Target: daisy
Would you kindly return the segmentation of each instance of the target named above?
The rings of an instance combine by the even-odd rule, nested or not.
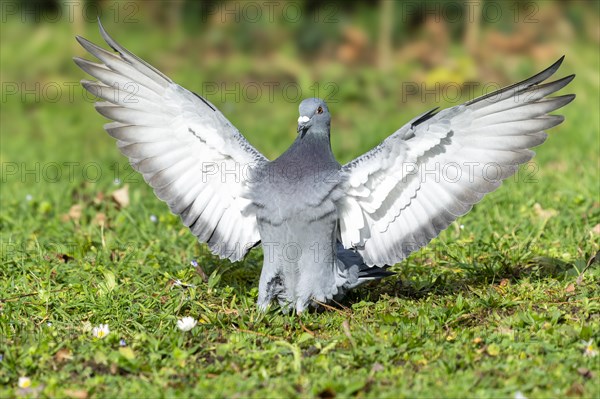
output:
[[[92,332],[93,336],[100,339],[104,339],[110,332],[110,330],[108,324],[101,324],[98,326],[93,328]]]
[[[584,356],[587,357],[594,357],[598,355],[598,350],[594,348],[593,342],[593,338],[588,341],[583,341],[584,346],[585,344],[584,352]]]
[[[31,387],[31,380],[29,377],[23,376],[18,378],[18,387],[22,389],[26,389]]]
[[[185,332],[189,331],[194,328],[197,324],[197,322],[194,318],[187,316],[177,321],[177,326],[180,330]]]

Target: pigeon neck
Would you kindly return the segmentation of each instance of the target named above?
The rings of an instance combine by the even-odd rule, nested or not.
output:
[[[326,148],[331,150],[329,128],[318,127],[312,126],[303,134],[301,133],[298,135],[297,140],[298,144],[311,145],[317,145],[322,148]]]

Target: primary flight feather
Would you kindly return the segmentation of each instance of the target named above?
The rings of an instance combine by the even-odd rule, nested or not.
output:
[[[574,75],[548,83],[543,83],[558,70],[563,58],[533,77],[498,91],[437,113],[430,111],[410,121],[369,152],[342,166],[336,161],[330,146],[330,114],[325,101],[313,98],[304,100],[299,106],[298,137],[278,159],[270,161],[256,150],[215,106],[202,97],[185,89],[117,43],[100,25],[101,35],[114,51],[110,52],[80,37],[78,41],[100,64],[76,57],[74,62],[99,81],[81,81],[88,91],[106,101],[96,103],[97,112],[114,121],[104,126],[133,167],[201,242],[206,242],[213,253],[233,261],[241,261],[251,248],[262,243],[264,259],[259,285],[258,306],[264,310],[275,299],[286,309],[304,310],[310,305],[342,297],[346,291],[366,282],[393,274],[385,270],[427,243],[515,172],[535,154],[530,149],[546,140],[546,130],[562,122],[564,117],[547,114],[573,101],[574,95],[547,97],[568,84]]]

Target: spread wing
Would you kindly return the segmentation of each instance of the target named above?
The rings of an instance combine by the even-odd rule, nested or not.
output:
[[[338,202],[341,240],[346,248],[355,247],[369,265],[395,264],[430,241],[458,217],[468,212],[483,196],[499,187],[502,181],[516,172],[521,164],[531,159],[535,152],[528,149],[542,143],[548,137],[544,131],[562,122],[564,118],[547,114],[574,100],[574,95],[547,97],[565,86],[573,79],[574,75],[549,83],[540,84],[556,72],[564,57],[546,70],[524,81],[458,106],[447,109],[435,114],[431,111],[416,118],[393,134],[371,151],[343,166],[344,179],[340,184],[345,193]]]
[[[101,35],[115,53],[107,51],[78,36],[77,41],[101,63],[95,63],[75,57],[76,64],[99,81],[81,81],[89,92],[107,101],[96,103],[97,112],[114,121],[105,125],[106,132],[116,139],[120,150],[129,160],[133,168],[142,174],[145,180],[153,189],[158,198],[167,203],[172,213],[180,215],[182,221],[201,242],[206,242],[213,253],[234,261],[241,259],[260,240],[255,215],[242,213],[249,201],[242,196],[247,188],[244,177],[248,172],[248,168],[267,161],[211,103],[178,85],[166,76],[121,46],[107,34],[100,24]]]

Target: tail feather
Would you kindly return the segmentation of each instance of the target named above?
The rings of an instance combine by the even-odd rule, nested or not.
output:
[[[367,281],[378,279],[391,276],[397,274],[388,270],[389,266],[379,267],[369,267],[363,263],[364,266],[366,266],[366,269],[361,269],[358,274],[359,280],[363,279]]]
[[[347,291],[357,287],[365,283],[386,277],[396,274],[386,269],[390,266],[379,267],[375,266],[371,267],[365,264],[364,260],[359,253],[349,249],[344,248],[342,244],[337,242],[338,273],[337,280],[338,289],[337,300],[345,295]]]

